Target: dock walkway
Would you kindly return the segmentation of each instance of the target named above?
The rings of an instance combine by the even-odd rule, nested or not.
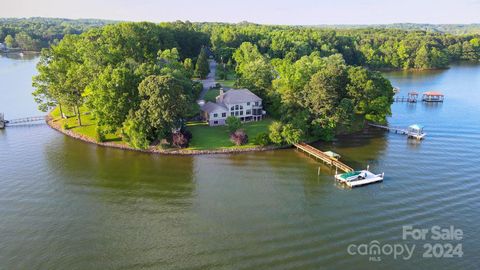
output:
[[[294,144],[296,148],[301,150],[307,153],[312,156],[321,160],[327,164],[331,166],[334,166],[339,169],[346,172],[350,172],[354,171],[353,168],[352,168],[345,164],[329,156],[320,150],[314,147],[302,142]]]
[[[369,123],[369,127],[370,126],[383,129],[397,133],[407,135],[409,134],[408,130],[403,128],[395,127],[386,126],[375,124]]]
[[[46,121],[47,117],[45,116],[37,116],[21,118],[9,120],[5,120],[4,118],[4,114],[2,113],[0,113],[0,128],[2,128],[2,129],[8,126],[16,125],[29,124],[33,122]]]

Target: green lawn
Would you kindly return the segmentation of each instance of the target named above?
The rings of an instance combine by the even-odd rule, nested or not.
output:
[[[216,98],[219,94],[219,89],[217,88],[212,88],[207,91],[204,97],[204,99],[207,103],[208,101],[215,102],[216,100]]]
[[[192,141],[191,139],[189,150],[199,150],[231,148],[245,148],[257,146],[253,142],[256,135],[262,132],[268,132],[268,127],[273,120],[271,119],[266,119],[256,122],[244,123],[241,128],[245,130],[249,138],[249,142],[245,145],[237,146],[230,142],[228,129],[224,126],[210,127],[204,122],[191,122],[187,123],[187,127],[192,133]],[[64,109],[64,113],[69,117],[66,119],[61,119],[59,109],[57,106],[50,114],[58,125],[63,128],[65,123],[68,125],[67,129],[95,140],[96,136],[96,121],[91,114],[84,112],[87,110],[83,108],[80,109],[82,113],[82,126],[79,127],[77,117],[67,109]],[[119,134],[106,134],[106,141],[114,142],[121,144],[125,144]]]
[[[96,121],[92,115],[86,112],[86,108],[80,108],[82,124],[82,126],[78,126],[78,120],[74,113],[64,108],[63,110],[64,114],[69,118],[63,120],[60,116],[60,111],[57,106],[50,114],[56,123],[58,123],[60,127],[64,127],[65,123],[67,123],[68,127],[67,129],[75,132],[90,138],[95,139],[96,137]],[[123,143],[120,134],[105,134],[105,142],[116,142]]]
[[[273,120],[269,119],[265,119],[261,121],[242,124],[241,128],[245,130],[249,138],[248,144],[240,146],[237,146],[230,142],[229,133],[226,126],[222,126],[210,127],[204,122],[187,123],[187,127],[192,133],[192,138],[189,149],[194,150],[220,149],[229,148],[246,148],[256,146],[253,141],[257,134],[268,131],[268,127]]]
[[[236,77],[234,72],[229,72],[227,75],[227,79],[220,79],[217,75],[216,78],[216,82],[220,83],[223,86],[221,87],[225,87],[234,88],[234,84],[236,80]]]

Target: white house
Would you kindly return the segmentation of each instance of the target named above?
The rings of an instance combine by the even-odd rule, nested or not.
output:
[[[216,98],[216,103],[208,102],[202,106],[203,117],[208,122],[210,126],[225,125],[225,121],[228,116],[234,116],[238,118],[243,122],[258,121],[262,119],[265,113],[262,106],[262,99],[257,96],[247,89],[231,89],[231,90],[224,92],[220,89],[220,94]]]

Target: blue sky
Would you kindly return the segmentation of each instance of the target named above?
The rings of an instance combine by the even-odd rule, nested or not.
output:
[[[245,21],[267,24],[301,24],[305,25],[324,24],[372,24],[405,22],[422,23],[480,23],[480,0],[353,0],[335,0],[331,1],[297,0],[244,0],[240,1],[218,0],[171,0],[167,1],[159,0],[17,0],[1,0],[0,17],[30,17],[35,16],[73,18],[94,18],[136,21],[152,21],[156,22],[180,20],[236,22]]]

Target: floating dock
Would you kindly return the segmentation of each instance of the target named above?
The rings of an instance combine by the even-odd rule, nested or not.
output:
[[[384,177],[384,173],[380,174],[374,174],[368,170],[368,167],[367,170],[356,171],[339,174],[335,175],[335,179],[340,182],[345,184],[350,187],[356,187],[370,184],[383,181]]]

